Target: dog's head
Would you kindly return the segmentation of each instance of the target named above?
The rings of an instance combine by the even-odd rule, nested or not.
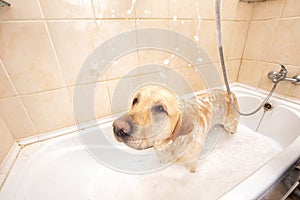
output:
[[[123,142],[129,147],[140,150],[145,149],[165,143],[175,139],[179,136],[189,133],[193,125],[185,119],[187,116],[181,111],[178,99],[174,93],[168,89],[160,86],[144,86],[137,91],[133,96],[130,109],[127,113],[114,121],[113,125],[113,129],[115,137],[119,142]]]

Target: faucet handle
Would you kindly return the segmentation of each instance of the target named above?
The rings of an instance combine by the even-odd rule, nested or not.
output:
[[[283,65],[281,65],[281,70],[280,68],[279,74],[283,75],[282,76],[282,78],[285,78],[287,74],[287,70],[285,66]]]

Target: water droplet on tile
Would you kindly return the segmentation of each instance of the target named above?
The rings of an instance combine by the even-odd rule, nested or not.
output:
[[[163,62],[163,64],[167,65],[171,62],[170,61],[169,59],[165,59]]]
[[[145,15],[146,14],[150,14],[149,15],[152,13],[148,10],[144,10]]]

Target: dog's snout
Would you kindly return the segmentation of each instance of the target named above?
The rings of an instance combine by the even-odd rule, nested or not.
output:
[[[129,136],[132,130],[131,131],[131,127],[129,123],[129,122],[126,121],[121,119],[118,119],[114,121],[113,126],[113,130],[116,135],[120,137],[124,137]]]

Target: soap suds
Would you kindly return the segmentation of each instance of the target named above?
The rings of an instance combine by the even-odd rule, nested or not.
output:
[[[198,169],[196,173],[191,173],[179,164],[175,164],[155,173],[136,175],[120,173],[105,167],[90,156],[84,149],[75,147],[81,147],[79,139],[71,136],[66,140],[62,140],[57,137],[58,142],[50,141],[53,145],[45,145],[42,152],[34,153],[30,156],[20,154],[0,194],[0,199],[17,199],[32,200],[37,199],[50,200],[55,199],[59,200],[70,199],[76,200],[91,199],[138,200],[142,199],[146,200],[157,199],[216,199],[250,175],[282,150],[280,146],[269,138],[257,133],[242,125],[239,125],[237,133],[233,135],[227,134],[223,134],[216,146],[209,154],[199,161]]]
[[[189,173],[185,168],[177,164],[175,164],[161,171],[155,173],[143,175],[130,175],[114,173],[105,175],[101,172],[99,176],[99,181],[94,191],[94,196],[99,197],[105,194],[106,198],[125,199],[131,200],[138,199],[216,199],[247,177],[282,150],[282,148],[274,141],[242,125],[239,125],[237,133],[233,135],[224,134],[215,148],[209,155],[199,161],[197,172],[194,174]],[[116,190],[118,193],[118,197],[114,196]]]

